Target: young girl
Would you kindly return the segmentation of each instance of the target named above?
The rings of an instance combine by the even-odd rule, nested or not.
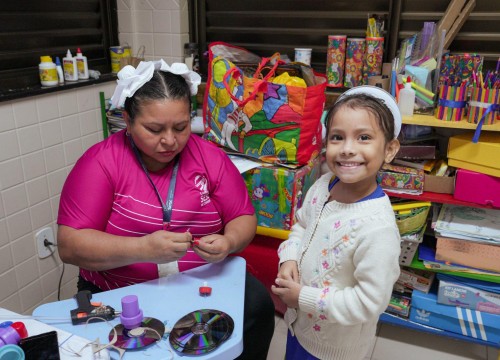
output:
[[[393,98],[384,90],[370,86],[362,86],[347,90],[327,113],[326,161],[331,171],[318,179],[308,192],[303,205],[297,214],[297,222],[293,227],[288,240],[282,243],[278,250],[280,267],[276,283],[271,289],[289,307],[284,317],[289,329],[285,359],[332,359],[339,360],[364,358],[374,339],[378,318],[388,305],[393,286],[399,275],[400,237],[389,199],[377,183],[376,176],[383,163],[392,161],[399,148],[398,136],[401,125],[401,115]]]

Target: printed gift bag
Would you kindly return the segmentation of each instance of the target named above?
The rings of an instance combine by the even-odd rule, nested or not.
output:
[[[203,113],[205,131],[204,138],[240,153],[270,163],[294,165],[304,165],[319,154],[321,147],[321,126],[320,121],[325,101],[326,77],[312,71],[310,67],[297,64],[285,64],[279,60],[279,54],[275,54],[272,58],[261,58],[245,49],[221,42],[216,42],[209,45],[209,66]],[[301,78],[292,76],[288,71],[294,69],[301,73]]]

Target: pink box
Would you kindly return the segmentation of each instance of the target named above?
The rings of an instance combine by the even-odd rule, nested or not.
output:
[[[500,177],[496,177],[463,169],[458,169],[456,176],[455,190],[453,195],[455,199],[465,201],[481,204],[487,204],[500,209]]]

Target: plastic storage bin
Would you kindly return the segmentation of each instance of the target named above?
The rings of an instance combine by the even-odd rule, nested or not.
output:
[[[407,203],[395,204],[392,206],[394,211],[398,228],[402,239],[401,244],[401,253],[399,259],[400,265],[410,265],[412,261],[419,244],[422,242],[423,236],[426,226],[426,222],[431,204],[430,202],[405,202]]]

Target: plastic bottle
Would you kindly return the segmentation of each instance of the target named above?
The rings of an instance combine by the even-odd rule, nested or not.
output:
[[[61,65],[60,58],[58,57],[56,57],[56,67],[58,78],[59,85],[60,84],[64,84],[64,79],[63,70]]]
[[[400,90],[399,95],[399,101],[398,106],[400,110],[402,116],[413,116],[415,100],[415,90],[412,89],[411,83],[411,79],[412,78],[408,77],[404,88]]]
[[[67,51],[66,57],[63,58],[63,62],[64,78],[67,81],[77,81],[78,79],[78,71],[77,67],[76,58],[72,57],[72,55],[69,49]]]
[[[81,79],[88,79],[89,77],[88,65],[87,61],[87,57],[83,55],[79,47],[77,50],[76,58],[78,73],[78,78]]]
[[[53,62],[51,56],[41,56],[40,59],[41,61],[39,65],[39,73],[42,86],[54,86],[58,85],[58,79],[56,66]]]

